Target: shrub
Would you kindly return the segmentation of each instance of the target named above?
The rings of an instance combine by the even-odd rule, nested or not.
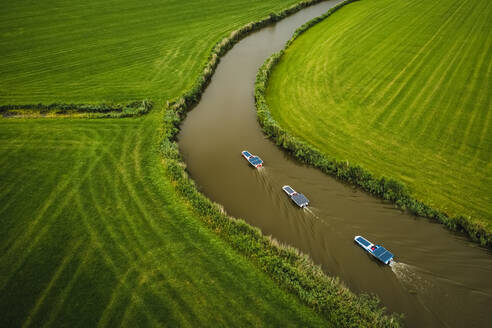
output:
[[[180,160],[175,139],[179,129],[179,124],[198,101],[209,82],[222,56],[236,43],[249,33],[278,20],[320,0],[302,2],[280,13],[273,13],[261,21],[250,23],[235,31],[215,45],[201,74],[194,86],[180,97],[167,103],[163,119],[162,140],[160,149],[165,162],[167,174],[174,183],[179,194],[187,199],[201,220],[239,252],[250,259],[260,268],[268,274],[281,286],[299,297],[302,302],[311,307],[340,327],[399,327],[401,317],[395,314],[386,315],[377,298],[372,296],[358,296],[352,293],[335,278],[328,277],[306,256],[292,248],[279,245],[276,241],[261,234],[260,230],[251,226],[245,222],[228,216],[220,206],[213,203],[198,191],[192,181],[185,172],[185,166]],[[308,145],[303,144],[286,134],[270,116],[267,108],[262,112],[258,110],[258,115],[263,115],[261,122],[269,136],[282,136],[282,144],[292,150],[299,150],[299,155],[308,162],[315,159],[325,164],[324,158]],[[263,77],[263,83],[266,87],[267,77]],[[262,82],[257,79],[257,84]]]
[[[42,104],[40,103],[36,104],[4,105],[0,106],[0,113],[5,113],[17,110],[39,111],[40,114],[46,114],[50,112],[53,112],[57,114],[78,113],[86,113],[88,118],[119,118],[144,115],[152,108],[153,104],[147,100],[143,100],[125,104],[66,104],[62,103]]]
[[[284,54],[284,49],[268,58],[260,68],[257,74],[254,94],[258,120],[265,134],[274,140],[277,145],[281,146],[302,162],[312,165],[342,181],[358,186],[363,190],[385,200],[391,201],[397,207],[416,215],[430,218],[436,220],[452,230],[464,230],[472,239],[484,246],[492,247],[492,232],[485,229],[484,225],[462,216],[452,218],[442,212],[436,210],[416,199],[412,196],[404,184],[393,179],[382,177],[378,178],[358,165],[351,165],[347,162],[331,158],[317,149],[289,135],[271,116],[270,110],[267,104],[265,95],[269,78],[274,68]],[[359,0],[348,0],[334,7],[323,15],[308,22],[297,29],[293,36],[286,44],[285,49],[289,47],[296,38],[311,27],[332,15],[336,11],[346,4]]]

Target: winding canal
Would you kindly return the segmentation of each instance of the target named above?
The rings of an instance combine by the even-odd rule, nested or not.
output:
[[[245,220],[281,242],[294,246],[306,253],[330,275],[339,276],[352,291],[377,294],[389,310],[404,313],[406,327],[486,327],[492,322],[492,252],[474,244],[461,234],[456,234],[429,220],[408,215],[396,210],[392,206],[339,182],[317,170],[298,163],[266,138],[257,122],[253,94],[255,77],[258,69],[267,57],[281,49],[297,27],[328,10],[341,1],[327,1],[304,10],[245,38],[225,55],[197,107],[193,109],[183,123],[179,138],[179,146],[190,174],[200,188],[210,199],[223,205],[228,213]],[[358,234],[383,245],[395,254],[396,263],[390,267],[378,264],[353,242],[353,237]],[[280,188],[287,183],[304,194],[312,201],[309,210],[302,210],[294,206]],[[245,149],[260,156],[265,161],[265,167],[259,170],[252,169],[239,153]]]

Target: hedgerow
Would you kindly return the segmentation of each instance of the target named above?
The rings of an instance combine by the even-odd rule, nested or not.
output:
[[[82,117],[93,118],[120,118],[144,115],[152,108],[153,104],[151,101],[145,100],[141,101],[137,101],[126,104],[66,104],[62,103],[42,104],[26,104],[4,105],[0,106],[0,112],[4,117],[15,116],[20,113],[38,113],[41,115],[49,113],[52,113],[61,115],[73,113],[82,113],[87,114]]]
[[[264,236],[259,229],[253,227],[242,220],[229,217],[220,205],[214,203],[198,191],[194,183],[187,174],[178,149],[176,138],[180,124],[188,112],[198,103],[222,56],[236,43],[246,35],[312,4],[319,2],[319,0],[302,2],[280,13],[272,13],[263,20],[251,23],[233,32],[214,46],[202,73],[191,89],[175,100],[168,102],[164,114],[160,151],[163,158],[167,174],[173,183],[178,193],[188,201],[195,212],[208,226],[239,252],[248,258],[260,268],[267,273],[282,287],[297,295],[302,302],[322,314],[338,327],[400,327],[401,316],[394,314],[388,315],[375,296],[353,294],[336,278],[329,277],[305,255],[293,248],[281,245],[272,238]]]
[[[383,176],[378,177],[357,164],[350,164],[346,161],[341,161],[331,157],[312,146],[292,136],[273,119],[265,95],[270,74],[283,55],[285,50],[289,47],[296,38],[314,25],[327,18],[342,6],[338,5],[323,15],[314,19],[300,27],[286,44],[285,49],[273,55],[264,62],[257,75],[255,86],[255,99],[258,120],[265,134],[275,141],[277,145],[287,150],[303,163],[312,165],[342,181],[355,185],[367,192],[378,197],[391,202],[397,207],[419,216],[437,220],[453,231],[464,231],[475,241],[484,246],[492,247],[492,232],[487,230],[483,225],[473,220],[469,217],[461,216],[450,217],[445,213],[435,209],[413,197],[405,185],[398,181]],[[359,0],[348,0],[341,5],[347,4]]]

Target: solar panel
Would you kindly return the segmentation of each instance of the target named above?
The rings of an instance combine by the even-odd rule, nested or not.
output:
[[[357,238],[358,243],[359,242],[366,247],[370,245],[371,243],[367,241],[367,240],[362,237],[358,237],[360,238]]]
[[[258,157],[255,156],[255,157],[250,158],[249,161],[254,165],[261,164],[262,162],[262,160]]]
[[[384,247],[381,246],[377,248],[373,253],[376,257],[378,257],[383,254],[383,253],[387,251]]]
[[[286,186],[285,188],[284,186],[284,190],[289,194],[291,194],[295,192],[291,187]]]
[[[385,263],[393,257],[393,254],[386,250],[384,247],[380,246],[379,248],[375,250],[373,254],[379,259],[383,262],[385,262]]]
[[[309,202],[309,200],[302,194],[298,194],[300,193],[291,196],[291,197],[294,202],[299,206],[307,205]]]
[[[381,261],[385,263],[391,259],[393,258],[393,254],[386,250],[384,250],[386,251],[379,256],[378,257]]]

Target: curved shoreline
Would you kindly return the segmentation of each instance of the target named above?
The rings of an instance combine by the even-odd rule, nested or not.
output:
[[[213,77],[196,107],[188,113],[182,123],[174,112],[166,115],[175,117],[179,125],[178,144],[180,156],[186,164],[186,170],[202,193],[212,201],[221,204],[228,213],[245,221],[284,244],[293,246],[309,256],[329,276],[338,276],[355,293],[374,293],[390,311],[406,314],[405,323],[412,326],[460,326],[467,322],[482,321],[486,305],[490,300],[485,295],[478,297],[472,291],[479,289],[489,290],[491,285],[492,259],[488,250],[469,243],[465,235],[451,233],[442,226],[400,211],[392,205],[344,183],[311,166],[301,163],[265,136],[258,122],[254,98],[254,85],[258,69],[271,54],[280,51],[298,27],[328,10],[341,1],[335,0],[314,6],[250,35],[239,42],[223,57]],[[380,241],[397,256],[393,267],[381,267],[366,259],[366,255],[354,246],[353,236],[362,234],[374,240]],[[281,188],[286,183],[307,195],[312,205],[306,210],[295,209]],[[248,150],[260,156],[265,161],[265,167],[259,170],[251,169],[240,155],[240,150]],[[437,301],[438,296],[444,293],[453,297]],[[171,144],[163,150],[171,152]]]
[[[463,231],[474,241],[485,247],[492,248],[492,231],[487,231],[481,223],[474,221],[463,215],[451,217],[445,213],[428,205],[424,202],[414,198],[404,184],[399,181],[382,176],[378,178],[372,173],[357,164],[350,164],[346,161],[340,161],[325,154],[309,144],[298,139],[287,132],[272,116],[266,100],[266,90],[270,76],[276,65],[282,57],[285,51],[295,40],[299,36],[315,25],[325,20],[339,8],[335,7],[324,14],[310,21],[299,28],[287,43],[284,49],[268,58],[261,67],[258,72],[255,84],[255,99],[258,120],[265,134],[279,146],[291,153],[294,157],[304,163],[311,165],[332,176],[342,181],[356,186],[368,193],[392,203],[397,207],[413,214],[435,220],[442,224],[452,231]],[[359,0],[348,0],[345,4]]]
[[[282,287],[297,295],[301,301],[323,315],[335,324],[347,326],[394,327],[400,326],[401,317],[395,314],[387,315],[384,308],[380,306],[377,298],[364,295],[358,296],[350,291],[336,278],[329,277],[306,255],[300,253],[297,249],[279,244],[276,240],[263,235],[259,229],[248,224],[244,221],[227,215],[221,205],[214,203],[198,191],[195,184],[187,174],[176,141],[180,126],[186,115],[200,100],[202,94],[209,83],[222,56],[244,37],[268,25],[311,5],[321,2],[321,0],[303,1],[279,13],[271,14],[262,20],[250,23],[238,30],[234,31],[227,37],[215,45],[202,73],[198,78],[192,88],[175,100],[167,102],[161,133],[160,151],[163,157],[163,163],[170,179],[175,183],[176,192],[189,201],[191,206],[204,223],[226,240],[232,247],[252,261]],[[349,0],[336,6],[340,7],[353,1]]]

